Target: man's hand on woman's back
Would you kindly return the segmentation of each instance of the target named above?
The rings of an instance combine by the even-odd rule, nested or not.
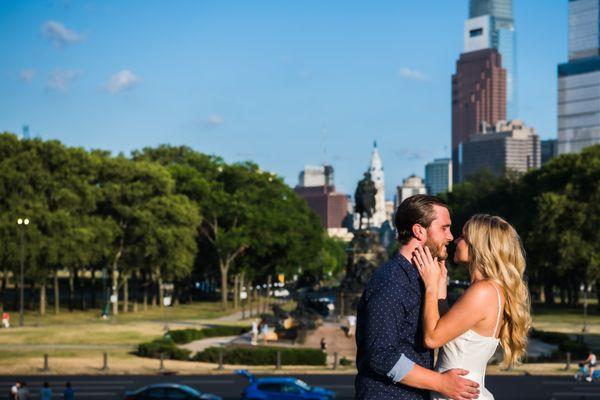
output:
[[[470,380],[463,378],[463,376],[468,374],[468,371],[461,369],[452,369],[441,374],[442,380],[440,383],[440,387],[437,391],[446,397],[458,400],[477,399],[479,394],[478,384]]]

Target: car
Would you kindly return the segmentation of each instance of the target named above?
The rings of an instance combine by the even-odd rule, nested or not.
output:
[[[125,394],[125,400],[222,400],[221,397],[208,393],[203,393],[193,388],[186,385],[166,383],[161,383],[157,384],[154,384],[140,388],[134,391],[127,391]]]
[[[248,384],[244,390],[241,397],[242,400],[330,400],[335,399],[335,392],[319,387],[311,386],[299,379],[291,377],[269,377],[257,378],[246,370],[237,370],[236,374],[244,376],[248,379]]]

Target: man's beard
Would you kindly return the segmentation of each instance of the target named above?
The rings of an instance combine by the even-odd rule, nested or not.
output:
[[[425,246],[430,250],[432,258],[437,257],[438,261],[442,261],[447,259],[448,255],[446,246],[445,242],[437,243],[433,241],[429,236],[425,242]]]

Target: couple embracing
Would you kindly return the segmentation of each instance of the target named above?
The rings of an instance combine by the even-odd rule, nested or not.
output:
[[[450,230],[451,222],[448,206],[441,200],[433,196],[417,195],[404,200],[396,210],[395,221],[400,247],[398,253],[375,272],[366,287],[358,305],[357,332],[357,376],[355,381],[356,399],[364,400],[381,399],[480,399],[491,400],[493,396],[485,387],[485,373],[487,364],[500,344],[502,348],[505,366],[516,364],[524,354],[531,320],[528,289],[523,279],[525,264],[524,252],[519,236],[513,227],[500,217],[480,214],[472,217],[465,225],[460,236],[454,240]],[[446,302],[447,276],[445,265],[447,247],[453,240],[456,244],[455,263],[465,265],[470,273],[471,285],[451,308]],[[434,369],[434,349],[439,349],[436,365]]]

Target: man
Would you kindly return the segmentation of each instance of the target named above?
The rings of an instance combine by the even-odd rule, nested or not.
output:
[[[424,293],[424,286],[417,270],[411,263],[412,253],[418,245],[427,246],[434,257],[444,261],[447,257],[446,247],[453,239],[450,229],[451,221],[447,205],[435,196],[417,195],[404,200],[396,210],[395,223],[400,247],[398,253],[375,272],[362,294],[357,311],[357,366],[358,372],[355,382],[355,398],[362,400],[375,399],[379,400],[392,399],[422,400],[429,399],[429,391],[433,390],[447,397],[460,400],[477,398],[479,391],[475,382],[462,378],[469,371],[454,369],[441,374],[433,371],[433,351],[424,347],[421,316]]]

